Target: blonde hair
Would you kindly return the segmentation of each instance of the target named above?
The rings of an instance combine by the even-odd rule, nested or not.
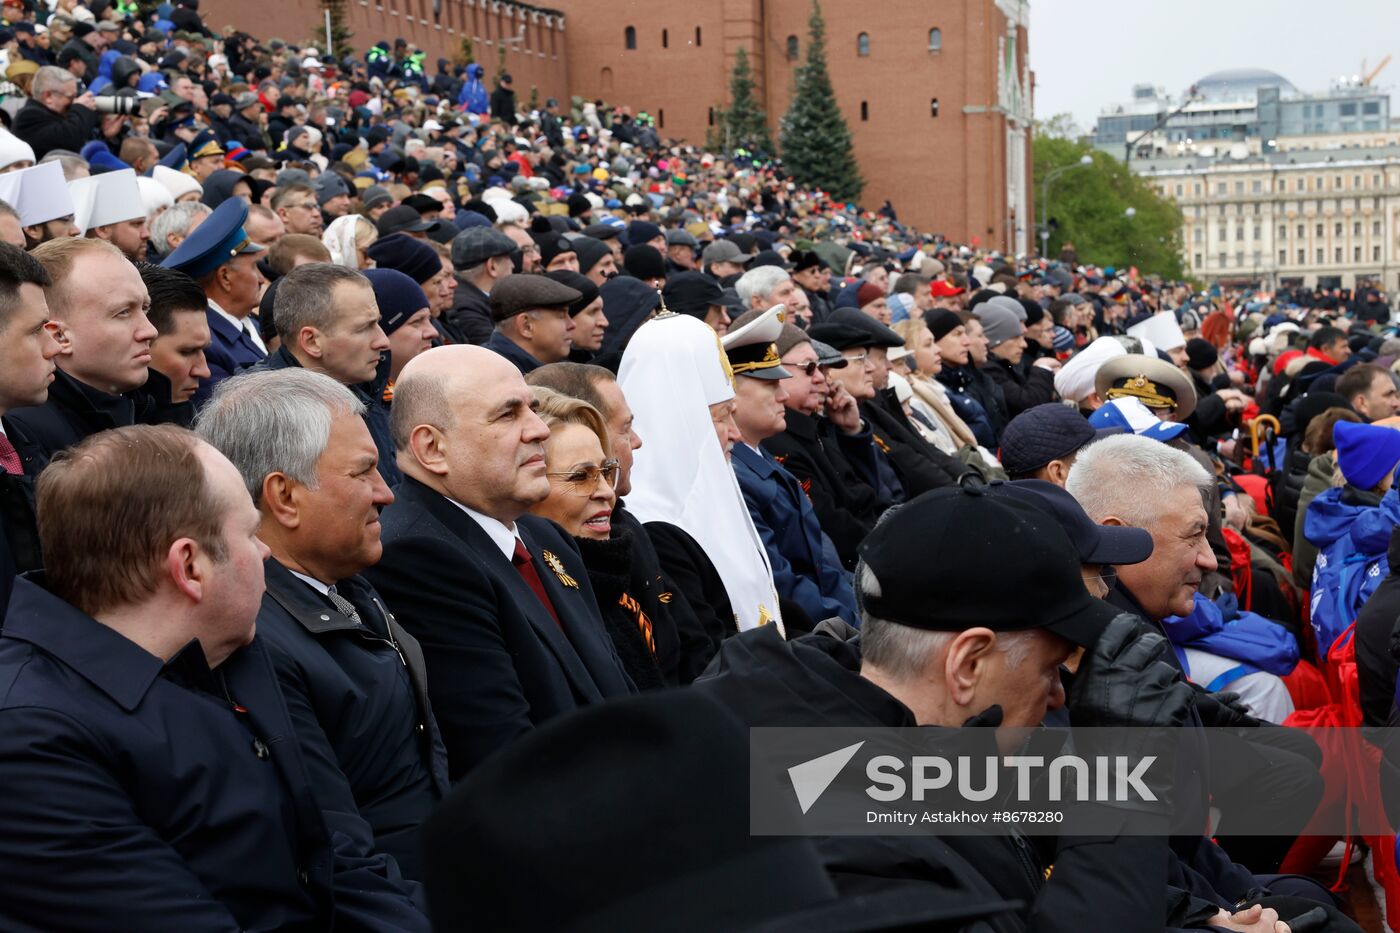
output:
[[[43,243],[29,253],[42,264],[51,279],[51,284],[45,288],[46,300],[51,310],[62,313],[67,311],[68,299],[68,281],[79,256],[89,253],[106,253],[125,260],[125,256],[116,246],[105,240],[80,237],[60,237]]]
[[[586,427],[598,437],[605,458],[611,457],[611,440],[605,420],[598,410],[589,403],[543,386],[533,386],[532,391],[538,404],[537,414],[552,431],[558,426],[571,424]]]

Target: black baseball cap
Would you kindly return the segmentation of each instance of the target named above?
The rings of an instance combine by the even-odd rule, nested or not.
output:
[[[1089,595],[1081,575],[1081,562],[1073,543],[1057,521],[1041,509],[1010,496],[990,495],[980,486],[936,489],[916,497],[882,520],[859,547],[859,557],[878,585],[863,595],[863,609],[872,616],[918,629],[959,632],[977,626],[997,631],[1048,630],[1079,646],[1092,646],[1119,610]]]
[[[1105,566],[1137,564],[1149,559],[1154,547],[1151,534],[1144,529],[1121,526],[1107,526],[1094,523],[1076,499],[1063,487],[1045,480],[1028,479],[1009,482],[995,482],[987,485],[986,492],[1012,497],[1042,510],[1055,519],[1070,538],[1081,564]]]
[[[1069,456],[1097,439],[1122,432],[1120,428],[1095,429],[1078,411],[1060,403],[1052,402],[1034,406],[1022,412],[1008,423],[1001,438],[999,459],[1006,471],[1013,476],[1031,473],[1052,461]]]

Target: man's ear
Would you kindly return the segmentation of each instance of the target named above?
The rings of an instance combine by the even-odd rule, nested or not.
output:
[[[434,425],[422,424],[414,427],[410,435],[408,450],[400,452],[400,456],[409,455],[431,473],[443,477],[448,471],[446,461],[446,435]]]
[[[985,675],[988,660],[996,645],[996,634],[984,627],[976,627],[958,633],[949,646],[943,657],[943,679],[949,697],[960,706],[968,706],[973,702],[977,687]]]
[[[301,487],[282,472],[272,472],[263,479],[259,507],[265,521],[271,521],[287,529],[297,528],[300,524],[300,506],[295,492]]]

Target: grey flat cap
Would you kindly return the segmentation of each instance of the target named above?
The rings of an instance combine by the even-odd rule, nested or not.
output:
[[[568,310],[568,306],[582,297],[582,293],[542,274],[524,273],[508,276],[495,284],[490,295],[490,308],[493,321],[498,322],[529,310],[542,309]]]
[[[451,243],[451,259],[455,269],[463,269],[478,265],[493,257],[511,254],[519,248],[509,237],[492,227],[477,226],[468,228],[455,236]]]

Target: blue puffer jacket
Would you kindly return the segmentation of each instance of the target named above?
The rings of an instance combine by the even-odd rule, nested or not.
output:
[[[1388,573],[1387,552],[1392,529],[1400,522],[1400,497],[1394,487],[1381,498],[1348,485],[1324,491],[1310,503],[1304,521],[1304,536],[1319,548],[1311,592],[1311,621],[1317,641],[1318,654],[1324,656],[1336,640],[1354,621],[1360,609]]]
[[[480,114],[489,112],[489,94],[482,80],[484,69],[480,64],[474,63],[467,68],[467,79],[464,83],[457,99],[457,104],[468,112]]]

